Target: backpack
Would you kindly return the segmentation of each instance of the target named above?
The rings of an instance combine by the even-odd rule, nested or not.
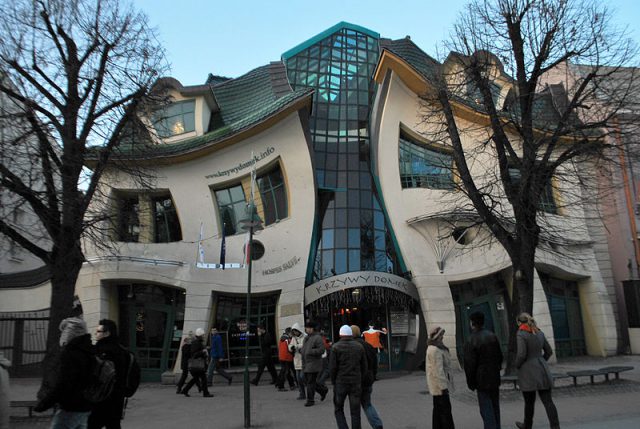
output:
[[[116,375],[115,366],[113,362],[95,355],[93,357],[92,368],[88,385],[82,392],[84,398],[91,403],[100,403],[107,399],[111,394],[114,388],[116,380]]]
[[[128,350],[128,349],[121,345],[121,348],[128,354],[128,358],[124,390],[125,397],[129,398],[133,396],[137,390],[139,386],[141,379],[141,369],[138,363],[134,353]]]

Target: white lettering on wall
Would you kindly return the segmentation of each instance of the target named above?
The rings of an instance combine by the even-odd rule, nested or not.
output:
[[[275,147],[268,147],[265,151],[258,154],[259,155],[254,155],[253,159],[244,162],[240,162],[237,166],[226,170],[218,171],[214,173],[204,176],[208,179],[214,178],[225,177],[235,174],[242,170],[252,167],[256,163],[272,155],[275,151]]]

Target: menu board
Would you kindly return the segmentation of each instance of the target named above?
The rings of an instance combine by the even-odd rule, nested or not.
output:
[[[406,310],[391,310],[390,313],[391,330],[392,336],[405,336],[409,334],[409,312]]]

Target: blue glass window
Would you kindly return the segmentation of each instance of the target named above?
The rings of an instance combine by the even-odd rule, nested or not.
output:
[[[557,214],[558,210],[554,195],[553,186],[551,182],[547,182],[540,198],[539,209],[544,212],[552,214]],[[512,186],[516,189],[518,188],[521,176],[521,173],[519,169],[515,167],[509,167],[509,174],[512,180]]]
[[[444,151],[440,151],[415,141],[401,133],[400,140],[400,153],[399,157],[400,165],[400,174],[401,184],[403,188],[415,188],[422,187],[436,189],[453,189],[454,185],[452,170],[452,156]]]
[[[214,191],[218,207],[220,219],[220,224],[223,226],[225,235],[233,235],[242,232],[238,226],[238,222],[246,216],[246,202],[244,192],[242,186],[239,184],[228,188]]]
[[[262,201],[264,213],[264,219],[265,225],[269,225],[287,217],[288,215],[288,209],[286,191],[282,174],[279,165],[277,168],[263,175],[257,177],[257,183]]]

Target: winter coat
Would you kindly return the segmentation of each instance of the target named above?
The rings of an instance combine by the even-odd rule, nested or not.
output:
[[[378,353],[376,349],[370,344],[365,341],[361,338],[354,338],[355,341],[360,344],[364,347],[365,353],[367,360],[367,372],[365,377],[363,378],[362,383],[363,388],[371,386],[377,378],[378,362]]]
[[[441,396],[446,388],[452,394],[454,389],[453,380],[451,373],[451,361],[449,351],[430,344],[427,348],[426,370],[427,384],[430,392],[432,396]]]
[[[292,335],[288,348],[294,355],[293,363],[296,370],[303,370],[302,355],[302,348],[306,335],[303,331],[298,331],[303,333],[298,337]],[[298,330],[301,328],[297,323],[292,326],[292,330],[294,329]]]
[[[0,429],[9,429],[9,420],[10,410],[9,412],[10,398],[9,394],[10,388],[8,369],[11,365],[11,362],[0,352]]]
[[[186,342],[182,345],[181,350],[182,355],[181,358],[181,370],[184,371],[188,371],[188,361],[191,355],[191,344]]]
[[[222,341],[222,337],[218,334],[214,334],[216,335],[211,335],[211,342],[210,357],[214,360],[224,359],[224,351]]]
[[[97,355],[114,363],[116,374],[116,380],[111,397],[124,397],[124,391],[126,386],[129,355],[127,350],[121,347],[117,337],[110,335],[96,342],[95,348]]]
[[[262,357],[270,357],[272,352],[271,346],[274,344],[273,337],[269,332],[266,332],[262,335],[258,335],[258,340],[261,352]]]
[[[292,338],[287,335],[282,335],[279,341],[278,348],[278,357],[280,362],[293,362],[294,354],[289,351],[289,345]]]
[[[319,333],[313,332],[315,333],[310,334],[304,339],[302,349],[302,368],[304,373],[318,373],[322,371],[323,367],[322,360],[322,356],[325,352],[324,344],[322,337]]]
[[[500,374],[503,358],[503,356],[497,336],[492,332],[486,329],[480,329],[472,333],[466,342],[464,348],[464,368],[468,387],[472,390],[493,390],[498,388],[500,384]]]
[[[190,358],[201,358],[206,360],[208,356],[208,353],[203,343],[202,337],[195,337],[192,341],[190,345]]]
[[[553,378],[546,362],[553,353],[543,333],[539,330],[536,334],[520,330],[517,332],[517,354],[515,364],[518,371],[518,383],[521,391],[525,392],[529,391],[546,390],[553,388]]]
[[[82,392],[89,384],[95,359],[95,350],[91,342],[91,334],[84,334],[71,339],[62,349],[59,358],[58,373],[53,375],[54,383],[46,392],[34,409],[39,412],[47,410],[57,403],[62,410],[74,412],[84,412],[91,411],[92,405],[84,397]]]
[[[367,378],[368,366],[365,348],[361,344],[350,337],[344,337],[334,344],[331,351],[330,356],[329,368],[332,384],[349,384],[356,383],[362,385],[362,381]]]

